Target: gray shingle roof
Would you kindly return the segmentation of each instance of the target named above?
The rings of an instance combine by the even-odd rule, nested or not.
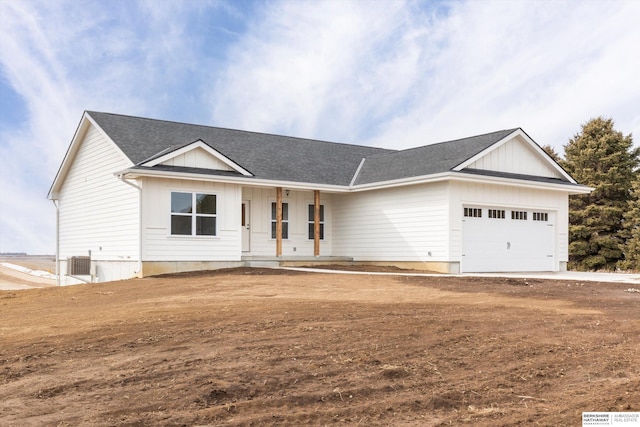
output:
[[[401,151],[381,154],[371,156],[366,159],[360,171],[354,184],[366,184],[405,178],[435,174],[449,171],[465,161],[499,141],[517,129],[509,129],[472,137],[434,144]]]
[[[349,186],[362,160],[366,158],[356,178],[354,185],[374,183],[405,178],[429,175],[448,171],[499,141],[517,129],[512,129],[400,151],[236,130],[96,112],[87,112],[139,169],[145,169],[139,164],[197,141],[201,140],[260,179]],[[207,174],[212,172],[191,168],[179,168],[184,172]],[[177,170],[173,167],[157,165],[154,170]]]
[[[348,186],[362,158],[373,155],[392,151],[378,148],[305,139],[205,126],[88,111],[87,112],[129,158],[135,164],[139,164],[171,148],[176,149],[197,140],[201,140],[234,162],[250,172],[257,178],[287,181],[316,183]]]

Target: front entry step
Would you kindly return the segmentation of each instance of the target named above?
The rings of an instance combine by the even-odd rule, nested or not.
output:
[[[280,265],[280,261],[257,260],[248,260],[243,262],[246,267],[265,268],[270,268],[279,267]]]
[[[323,256],[318,257],[310,256],[295,256],[273,257],[249,256],[243,256],[242,261],[246,267],[257,267],[272,268],[282,266],[294,266],[320,264],[326,264],[348,263],[353,262],[353,258],[347,257]]]

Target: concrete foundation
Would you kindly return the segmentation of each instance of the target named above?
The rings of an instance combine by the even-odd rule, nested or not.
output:
[[[245,266],[245,263],[241,261],[194,261],[190,262],[182,261],[144,261],[142,264],[142,277],[159,275],[162,274],[178,273],[194,271],[199,271],[214,270],[226,268],[235,268]]]

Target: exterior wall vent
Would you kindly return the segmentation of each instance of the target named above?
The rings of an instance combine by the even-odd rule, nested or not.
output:
[[[91,275],[91,257],[87,256],[74,256],[67,258],[67,274],[72,276],[77,275]]]

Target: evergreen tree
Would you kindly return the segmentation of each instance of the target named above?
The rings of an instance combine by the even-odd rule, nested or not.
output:
[[[623,226],[624,213],[628,210],[631,193],[632,184],[636,177],[640,154],[640,148],[632,149],[632,135],[623,136],[621,132],[615,131],[613,120],[599,117],[589,121],[582,126],[581,132],[574,136],[565,147],[565,161],[561,164],[579,183],[595,188],[591,194],[570,196],[569,247],[570,267],[580,270],[614,270],[618,261],[623,260],[623,237],[621,233]]]
[[[559,163],[561,160],[560,156],[555,150],[552,146],[547,144],[541,147],[553,160]]]
[[[631,270],[640,271],[640,174],[639,172],[633,184],[632,197],[629,204],[629,209],[624,215],[624,220],[623,237],[625,241],[623,248],[624,260],[618,262],[618,266],[624,270]]]

